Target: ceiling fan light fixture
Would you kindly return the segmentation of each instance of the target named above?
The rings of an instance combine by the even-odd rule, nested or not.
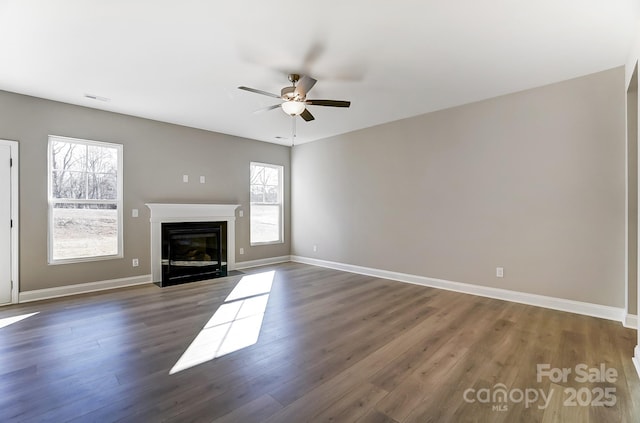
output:
[[[299,115],[306,123],[316,119],[306,106],[344,107],[345,108],[350,106],[350,101],[345,101],[318,99],[308,100],[307,95],[314,86],[317,81],[313,78],[307,75],[301,77],[297,74],[290,74],[289,79],[292,85],[282,88],[280,95],[257,89],[239,85],[238,89],[266,96],[281,99],[281,103],[272,105],[258,111],[265,111],[277,109],[279,106],[287,114],[294,117]],[[295,119],[291,120],[295,123]]]
[[[281,106],[284,112],[291,116],[295,116],[299,115],[304,112],[306,106],[304,102],[296,101],[284,101]]]

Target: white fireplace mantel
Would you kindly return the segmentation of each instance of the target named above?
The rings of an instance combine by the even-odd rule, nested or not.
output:
[[[159,282],[162,278],[161,256],[162,230],[162,223],[175,222],[227,222],[227,267],[228,271],[235,270],[235,210],[241,205],[231,204],[187,204],[165,203],[147,203],[146,205],[151,211],[151,264],[152,278],[153,282]]]

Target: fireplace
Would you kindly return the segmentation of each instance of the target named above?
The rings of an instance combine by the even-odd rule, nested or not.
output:
[[[165,286],[184,282],[214,278],[235,270],[235,213],[239,205],[231,204],[187,204],[165,203],[147,203],[147,207],[151,210],[151,264],[152,280],[156,285]],[[173,239],[173,249],[170,241],[165,242],[168,233]],[[190,243],[195,244],[191,250],[186,246]],[[169,250],[175,253],[172,261]]]
[[[227,275],[227,245],[226,222],[177,222],[175,223],[162,223],[162,279],[159,285],[165,286],[220,277]]]

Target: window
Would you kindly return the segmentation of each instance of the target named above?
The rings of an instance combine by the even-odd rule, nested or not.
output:
[[[122,145],[54,136],[49,136],[48,174],[49,240],[49,263],[54,264],[122,257]]]
[[[250,239],[251,245],[256,245],[283,242],[283,166],[251,162],[250,167]]]

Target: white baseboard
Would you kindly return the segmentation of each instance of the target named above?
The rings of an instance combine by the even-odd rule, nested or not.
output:
[[[243,269],[286,262],[291,261],[376,277],[469,294],[536,306],[618,321],[630,328],[638,328],[638,316],[626,314],[623,308],[619,308],[540,295],[450,281],[347,264],[293,255],[275,257],[249,261],[236,262],[236,269]],[[19,302],[21,303],[65,296],[111,289],[116,288],[151,283],[151,275],[140,276],[57,287],[19,293]],[[640,354],[636,351],[635,365],[640,367]]]
[[[72,285],[22,292],[19,293],[19,303],[35,301],[66,296],[92,292],[105,290],[129,286],[151,283],[151,275],[144,275],[132,277],[101,281]]]
[[[292,255],[291,261],[355,273],[447,290],[508,301],[590,316],[612,320],[624,323],[625,319],[625,309],[619,308],[540,295],[470,284],[457,282],[383,270],[334,262]]]
[[[623,324],[626,328],[637,329],[638,329],[638,316],[636,315],[630,314],[626,314],[625,317]]]
[[[18,302],[21,303],[41,300],[92,292],[105,290],[128,286],[144,284],[152,282],[152,275],[143,275],[141,276],[78,284],[30,291],[20,292]],[[282,256],[250,261],[236,262],[235,270],[237,270],[266,265],[281,263],[290,261],[290,256]]]
[[[236,264],[235,269],[238,270],[267,265],[287,262],[291,261],[290,256],[286,255],[288,256],[283,256],[268,258],[249,261],[243,261],[234,263]]]

